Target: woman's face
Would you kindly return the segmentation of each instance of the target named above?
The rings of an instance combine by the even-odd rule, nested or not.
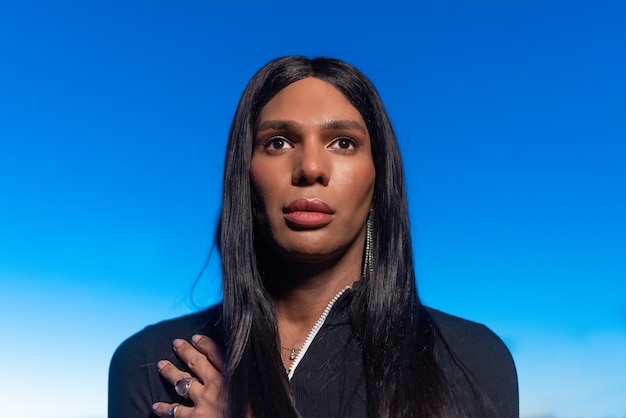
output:
[[[266,238],[280,254],[294,261],[321,261],[340,257],[350,250],[362,253],[363,247],[364,228],[372,201],[375,177],[369,133],[359,111],[332,85],[316,78],[304,78],[284,88],[263,107],[255,126],[255,141],[250,170],[251,180],[258,199],[260,222]]]

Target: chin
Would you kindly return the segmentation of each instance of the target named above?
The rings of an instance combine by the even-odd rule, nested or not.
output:
[[[279,250],[282,256],[286,261],[298,263],[312,264],[327,261],[327,260],[336,258],[337,252],[335,251],[329,251],[328,245],[323,243],[319,245],[310,245],[304,246],[300,244],[300,245],[281,247]]]
[[[321,251],[321,249],[311,249],[296,248],[284,251],[283,253],[285,258],[291,261],[300,262],[314,262],[322,260],[327,258],[331,256],[327,251]]]

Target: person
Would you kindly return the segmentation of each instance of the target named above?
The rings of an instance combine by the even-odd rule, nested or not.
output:
[[[413,417],[518,417],[517,377],[513,359],[503,342],[486,327],[424,306],[418,296],[414,271],[403,172],[398,145],[389,118],[374,86],[358,69],[337,59],[291,56],[273,60],[256,73],[243,92],[232,124],[226,153],[222,206],[216,237],[222,265],[224,302],[207,310],[147,327],[121,344],[111,360],[109,383],[109,417]]]

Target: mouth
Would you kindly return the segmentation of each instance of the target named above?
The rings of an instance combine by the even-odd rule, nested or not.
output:
[[[331,222],[335,212],[323,201],[319,199],[307,199],[301,198],[295,200],[283,208],[283,214],[288,225],[298,228],[307,229],[318,228],[326,225]]]

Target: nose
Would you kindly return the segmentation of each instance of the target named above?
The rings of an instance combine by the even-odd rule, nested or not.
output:
[[[293,171],[292,182],[294,185],[303,186],[311,185],[318,183],[322,185],[328,185],[330,171],[329,170],[328,152],[324,147],[316,144],[304,143],[298,149]]]

